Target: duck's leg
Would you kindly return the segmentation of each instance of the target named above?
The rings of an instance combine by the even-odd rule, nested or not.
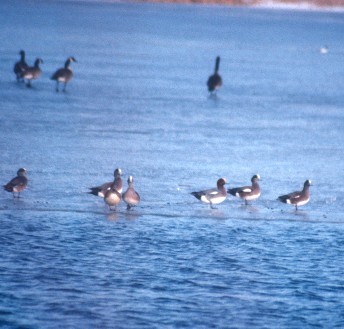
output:
[[[66,92],[66,87],[67,83],[65,81],[64,85],[63,92]]]
[[[56,92],[59,92],[59,82],[60,81],[56,80]]]
[[[31,88],[32,87],[31,82],[31,80],[28,80],[27,85],[28,88]]]

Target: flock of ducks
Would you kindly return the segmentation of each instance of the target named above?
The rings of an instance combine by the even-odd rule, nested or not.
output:
[[[114,180],[95,187],[91,187],[89,193],[103,198],[105,203],[108,205],[110,210],[116,210],[116,206],[120,203],[122,199],[127,205],[127,211],[138,205],[140,201],[140,197],[138,193],[134,190],[134,183],[133,176],[129,176],[128,181],[127,179],[128,185],[127,189],[123,194],[123,184],[121,176],[122,172],[118,167],[114,172]],[[6,184],[3,186],[6,191],[12,193],[14,198],[20,198],[20,193],[26,189],[28,185],[27,170],[24,168],[20,168],[17,172],[17,176],[12,179]]]
[[[91,187],[89,193],[103,198],[105,203],[109,206],[110,210],[116,208],[122,200],[127,204],[127,211],[138,205],[140,201],[140,197],[134,188],[133,177],[129,176],[127,190],[123,193],[123,184],[121,176],[122,172],[118,167],[114,172],[114,180],[95,187]],[[223,186],[228,183],[225,178],[219,178],[215,188],[190,193],[204,203],[209,204],[212,209],[214,205],[221,203],[226,200],[228,193],[236,197],[243,199],[246,206],[249,201],[258,199],[262,193],[258,182],[261,177],[257,174],[251,178],[252,186],[245,186],[227,189]],[[33,66],[29,67],[25,61],[25,53],[22,49],[20,52],[21,59],[14,65],[14,72],[18,81],[23,81],[27,80],[27,86],[31,88],[31,81],[38,79],[42,72],[39,66],[43,61],[38,57]],[[277,200],[295,206],[296,210],[301,206],[309,202],[311,181],[306,179],[302,190],[279,196]],[[19,198],[21,192],[28,186],[27,172],[25,168],[20,168],[16,174],[18,175],[4,186],[5,190],[12,193],[14,198]],[[66,86],[73,76],[73,72],[70,68],[70,64],[76,61],[74,57],[69,57],[66,61],[64,67],[57,70],[50,78],[56,81],[56,91],[59,92],[59,83],[64,83],[63,91],[66,91]],[[216,57],[214,73],[208,78],[207,83],[208,90],[210,94],[216,94],[222,85],[222,79],[219,73],[220,57]]]
[[[19,52],[20,56],[20,61],[16,62],[13,69],[16,76],[17,81],[25,82],[26,80],[27,87],[32,87],[31,82],[33,80],[37,80],[41,76],[42,72],[40,66],[43,62],[42,58],[37,58],[34,63],[34,65],[30,67],[26,62],[25,57],[25,52],[26,51],[22,50]],[[66,61],[64,67],[59,69],[51,76],[51,80],[56,80],[56,91],[59,92],[59,83],[65,84],[63,90],[65,93],[67,84],[73,77],[73,72],[70,67],[71,62],[77,62],[74,57],[69,57]]]
[[[114,172],[114,180],[95,187],[91,187],[88,193],[102,198],[109,207],[110,210],[116,210],[122,199],[127,205],[127,210],[130,210],[139,204],[140,200],[140,195],[134,190],[133,176],[129,176],[128,181],[128,189],[123,193],[123,184],[121,176],[122,172],[118,167]],[[258,182],[261,177],[257,174],[251,178],[252,186],[245,186],[227,189],[223,186],[228,183],[225,178],[218,179],[216,188],[209,189],[190,193],[204,203],[209,204],[212,209],[214,205],[221,203],[226,200],[228,193],[245,201],[245,206],[250,201],[258,199],[262,193]],[[302,206],[308,203],[310,199],[310,192],[311,180],[306,180],[302,190],[279,196],[278,200],[284,203],[294,205],[297,211],[299,206]],[[4,187],[5,191],[13,193],[13,198],[19,198],[21,192],[25,190],[28,184],[27,171],[25,168],[20,168],[17,172],[17,176],[7,183]]]

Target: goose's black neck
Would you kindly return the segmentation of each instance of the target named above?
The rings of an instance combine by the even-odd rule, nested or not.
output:
[[[218,57],[216,58],[215,73],[217,73],[219,69],[220,60],[220,57]]]

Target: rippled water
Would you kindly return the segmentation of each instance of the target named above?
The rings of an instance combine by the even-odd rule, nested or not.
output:
[[[113,4],[15,0],[0,3],[1,41],[0,57],[1,175],[2,185],[12,178],[19,167],[27,167],[30,183],[21,200],[15,200],[5,191],[0,192],[0,301],[0,323],[3,328],[324,328],[344,328],[343,182],[344,13],[275,11],[220,7],[122,3]],[[200,203],[189,192],[214,186],[219,177],[226,177],[231,187],[247,184],[254,173],[261,174],[262,197],[248,206],[231,197],[214,210]],[[116,212],[110,212],[102,200],[86,193],[89,187],[111,180],[115,167],[122,168],[124,181],[131,174],[142,200],[137,209],[127,212],[123,203]],[[12,70],[20,49],[26,49],[29,64],[38,56],[44,60],[42,77],[29,88],[15,82]],[[313,180],[311,202],[296,212],[289,206],[275,201],[278,195],[299,189],[307,178]],[[56,93],[49,77],[72,54],[79,62],[72,64],[75,74],[66,93]],[[208,98],[205,82],[212,71],[216,55],[221,55],[220,72],[225,83],[216,98]],[[329,54],[321,54],[319,48],[327,45]]]

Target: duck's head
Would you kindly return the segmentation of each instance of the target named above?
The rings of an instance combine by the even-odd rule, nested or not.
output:
[[[28,171],[24,168],[20,168],[17,172],[17,175],[20,176],[25,176],[27,172]]]
[[[20,50],[19,54],[22,56],[25,56],[25,51],[24,50]]]
[[[312,185],[311,182],[311,180],[306,180],[304,184],[304,187],[308,187]]]
[[[119,176],[123,173],[122,172],[120,168],[116,168],[118,169],[115,169],[114,174],[115,177]]]
[[[43,60],[41,58],[37,58],[35,62],[35,66],[39,66],[38,65],[43,63]]]
[[[218,178],[217,185],[218,188],[225,186],[223,185],[227,184],[227,182],[225,178],[220,178],[219,180]]]
[[[255,174],[251,179],[251,181],[252,183],[257,182],[261,179],[261,178],[259,174]]]
[[[127,179],[128,184],[134,183],[133,182],[133,176],[129,176],[128,181]]]

